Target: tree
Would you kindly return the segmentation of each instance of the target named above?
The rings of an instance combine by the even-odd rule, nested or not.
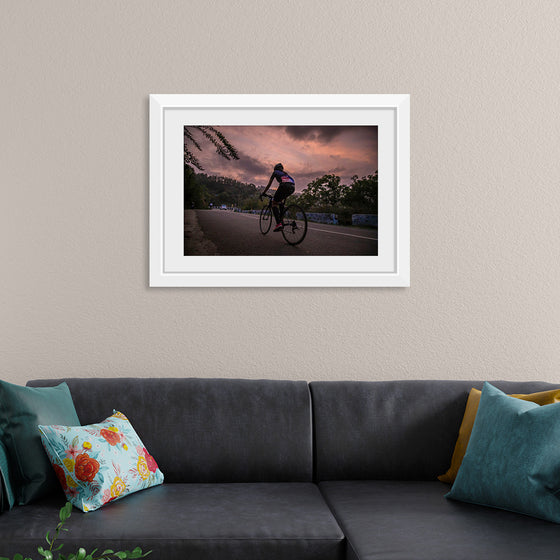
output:
[[[340,177],[333,174],[327,174],[313,180],[298,198],[298,202],[310,211],[332,213],[337,214],[339,224],[352,224],[352,213],[378,214],[378,178],[377,170],[374,174],[362,177],[354,175],[349,186],[340,183]]]
[[[185,208],[191,208],[193,204],[197,208],[207,207],[211,202],[215,207],[224,204],[250,210],[253,207],[248,207],[249,201],[258,202],[258,197],[259,191],[253,183],[244,183],[228,177],[216,176],[209,176],[204,173],[194,173],[191,167],[185,164]]]
[[[208,192],[203,182],[198,181],[193,169],[203,170],[204,169],[200,162],[193,152],[195,148],[200,151],[203,150],[199,140],[204,139],[210,141],[215,147],[218,154],[222,157],[228,160],[238,160],[239,156],[236,149],[219,130],[211,126],[184,126],[184,208],[200,208],[208,206]],[[195,138],[196,135],[202,136],[202,138]]]
[[[378,212],[378,174],[377,171],[373,174],[360,178],[356,175],[353,176],[351,185],[347,188],[342,199],[342,203],[346,206],[354,208],[355,212],[377,214]]]
[[[200,208],[207,207],[207,202],[208,194],[204,184],[203,184],[197,180],[197,176],[189,165],[184,164],[184,208],[189,209],[193,207]]]
[[[307,188],[301,193],[300,201],[309,206],[326,206],[330,207],[338,205],[345,193],[346,186],[340,184],[340,177],[333,174],[326,174],[309,183]]]
[[[200,170],[205,170],[193,152],[194,147],[201,152],[200,138],[197,140],[195,136],[197,132],[205,139],[211,142],[215,147],[218,154],[228,160],[238,160],[239,156],[236,149],[225,137],[221,132],[214,127],[210,126],[184,126],[184,164],[194,167]]]

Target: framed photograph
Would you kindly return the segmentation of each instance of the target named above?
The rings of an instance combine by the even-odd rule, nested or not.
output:
[[[410,100],[407,94],[367,95],[362,94],[326,95],[164,95],[150,94],[150,287],[284,286],[289,287],[405,287],[410,285]]]

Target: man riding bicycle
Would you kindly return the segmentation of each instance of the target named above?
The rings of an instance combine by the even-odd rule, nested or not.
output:
[[[277,224],[273,231],[278,232],[282,231],[284,226],[281,219],[280,207],[288,196],[290,196],[295,190],[295,181],[288,173],[284,171],[282,163],[275,164],[274,170],[266,187],[260,197],[261,200],[269,189],[274,179],[278,181],[279,185],[274,195],[272,203],[272,210]]]

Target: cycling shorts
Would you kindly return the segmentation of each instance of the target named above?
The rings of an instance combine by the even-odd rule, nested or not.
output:
[[[282,201],[295,192],[295,185],[292,183],[285,182],[287,183],[281,183],[278,187],[274,195],[273,200],[278,203]]]

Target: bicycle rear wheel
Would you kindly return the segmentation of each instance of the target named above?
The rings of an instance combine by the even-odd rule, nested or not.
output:
[[[291,245],[297,245],[303,241],[307,232],[307,219],[304,211],[300,206],[293,204],[286,207],[283,217],[283,222],[284,226],[282,233],[287,243]]]
[[[264,235],[268,233],[271,227],[272,221],[271,207],[270,205],[263,208],[260,215],[259,220],[259,225],[261,233]]]

